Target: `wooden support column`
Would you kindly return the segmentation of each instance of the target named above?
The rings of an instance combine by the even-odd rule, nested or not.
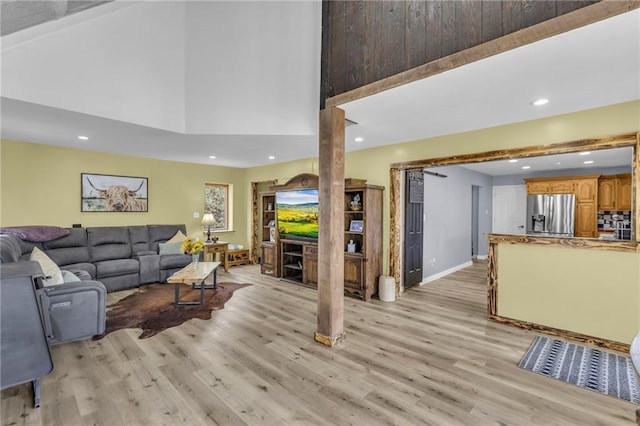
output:
[[[318,250],[318,283],[317,330],[314,336],[315,340],[328,346],[333,346],[344,338],[344,188],[344,131],[345,115],[343,110],[335,107],[320,110],[319,175],[319,227]]]

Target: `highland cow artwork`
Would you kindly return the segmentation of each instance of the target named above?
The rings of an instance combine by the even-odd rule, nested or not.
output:
[[[135,177],[108,175],[81,173],[81,212],[148,212],[148,179],[143,177]]]

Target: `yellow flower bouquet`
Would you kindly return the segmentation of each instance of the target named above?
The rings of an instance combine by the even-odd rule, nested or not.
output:
[[[181,249],[185,254],[196,255],[200,254],[204,249],[204,244],[202,241],[196,240],[188,236],[181,244]]]

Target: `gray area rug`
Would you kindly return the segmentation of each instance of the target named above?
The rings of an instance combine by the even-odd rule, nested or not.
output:
[[[638,385],[638,379],[630,357],[542,336],[536,336],[530,347],[520,362],[519,367],[553,378],[604,394],[640,404],[640,393]]]

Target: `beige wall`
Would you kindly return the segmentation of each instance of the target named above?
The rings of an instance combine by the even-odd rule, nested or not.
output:
[[[0,144],[1,178],[1,210],[0,225],[5,226],[32,225],[51,225],[68,227],[77,222],[85,226],[109,226],[155,224],[186,224],[188,232],[193,236],[202,237],[200,219],[193,219],[193,212],[199,212],[201,218],[204,206],[204,184],[208,182],[232,184],[235,200],[245,200],[247,195],[243,169],[210,166],[148,159],[82,150],[2,140]],[[81,172],[145,177],[149,178],[149,213],[80,213],[80,176]],[[234,212],[234,232],[218,234],[221,239],[248,246],[248,237],[243,205],[236,205]]]
[[[640,257],[637,253],[627,253],[599,250],[525,245],[499,244],[498,249],[498,315],[625,343],[630,343],[640,328]]]
[[[489,151],[565,142],[640,131],[640,102],[636,101],[613,106],[504,126],[411,142],[397,144],[347,153],[345,164],[345,177],[368,179],[368,183],[385,186],[384,219],[384,272],[388,273],[389,211],[389,170],[391,164],[399,162]],[[279,178],[279,184],[298,173],[318,173],[317,160],[305,160],[247,169],[247,181],[258,181]]]

